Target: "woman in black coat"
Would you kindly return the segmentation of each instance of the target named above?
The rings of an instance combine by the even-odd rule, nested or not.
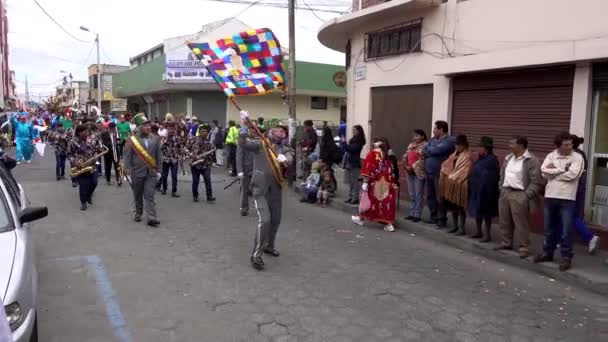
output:
[[[479,158],[472,167],[469,177],[469,201],[468,210],[471,217],[476,217],[476,234],[471,237],[476,239],[483,238],[481,242],[487,242],[491,241],[491,229],[492,219],[498,216],[499,183],[500,175],[500,169],[498,159],[493,153],[493,139],[489,137],[485,136],[481,138],[479,154]],[[485,223],[485,234],[482,234],[482,223]]]
[[[330,168],[335,164],[340,162],[340,150],[334,141],[333,135],[331,129],[328,127],[324,127],[320,145],[319,158]]]
[[[342,146],[345,151],[344,160],[344,167],[346,171],[346,179],[350,187],[349,196],[345,203],[358,204],[359,202],[359,187],[360,189],[359,181],[361,169],[361,152],[366,142],[365,135],[362,126],[358,125],[355,125],[352,130],[353,137],[347,142],[342,140]]]

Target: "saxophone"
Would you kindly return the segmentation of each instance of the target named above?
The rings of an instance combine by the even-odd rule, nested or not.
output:
[[[109,150],[106,146],[102,146],[103,150],[99,153],[95,155],[87,160],[81,163],[81,167],[80,168],[76,167],[72,167],[70,171],[71,171],[71,175],[72,177],[76,177],[83,174],[93,172],[95,169],[95,164],[98,159],[102,156],[109,152]]]

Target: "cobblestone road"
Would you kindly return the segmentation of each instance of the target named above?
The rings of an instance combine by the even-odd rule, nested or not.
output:
[[[92,209],[82,213],[78,209],[77,191],[64,182],[54,181],[52,160],[36,160],[33,164],[21,166],[15,173],[34,203],[45,203],[50,209],[49,217],[35,226],[40,273],[40,319],[41,341],[55,342],[88,341],[282,341],[395,341],[608,341],[608,300],[540,276],[481,258],[401,232],[385,233],[378,226],[354,227],[343,213],[299,203],[291,194],[285,197],[283,223],[277,240],[282,256],[276,259],[265,258],[267,268],[263,273],[252,270],[248,261],[256,218],[238,216],[237,186],[223,192],[224,177],[215,175],[216,204],[191,203],[190,183],[179,183],[181,199],[157,196],[162,227],[154,230],[131,220],[131,197],[128,189],[108,186],[100,182]]]

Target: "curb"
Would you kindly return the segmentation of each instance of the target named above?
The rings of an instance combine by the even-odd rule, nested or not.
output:
[[[431,240],[499,262],[531,271],[539,274],[604,296],[608,296],[608,265],[606,268],[606,277],[598,276],[585,270],[577,269],[575,262],[573,269],[563,272],[559,270],[557,263],[548,263],[536,264],[532,262],[532,256],[522,260],[515,251],[494,251],[493,248],[498,245],[494,243],[481,243],[466,237],[462,237],[448,234],[443,230],[436,229],[427,224],[409,222],[400,218],[396,218],[397,232],[402,231],[402,232],[413,233],[424,238]],[[357,213],[357,207],[344,203],[338,198],[330,202],[329,207],[353,215]],[[299,195],[300,191],[296,186],[293,191]]]

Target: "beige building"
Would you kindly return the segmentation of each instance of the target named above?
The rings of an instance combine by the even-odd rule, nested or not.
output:
[[[591,163],[588,178],[587,216],[594,223],[608,227],[608,63],[608,27],[604,18],[608,10],[608,0],[392,0],[354,0],[352,13],[328,21],[319,31],[318,38],[327,47],[347,53],[348,124],[362,124],[369,136],[386,135],[398,152],[403,152],[412,128],[424,128],[429,134],[434,120],[447,120],[453,134],[467,134],[475,144],[482,135],[493,135],[499,156],[507,153],[509,138],[515,134],[528,135],[531,150],[541,158],[552,149],[553,136],[564,130],[585,137],[587,143],[584,147]]]

